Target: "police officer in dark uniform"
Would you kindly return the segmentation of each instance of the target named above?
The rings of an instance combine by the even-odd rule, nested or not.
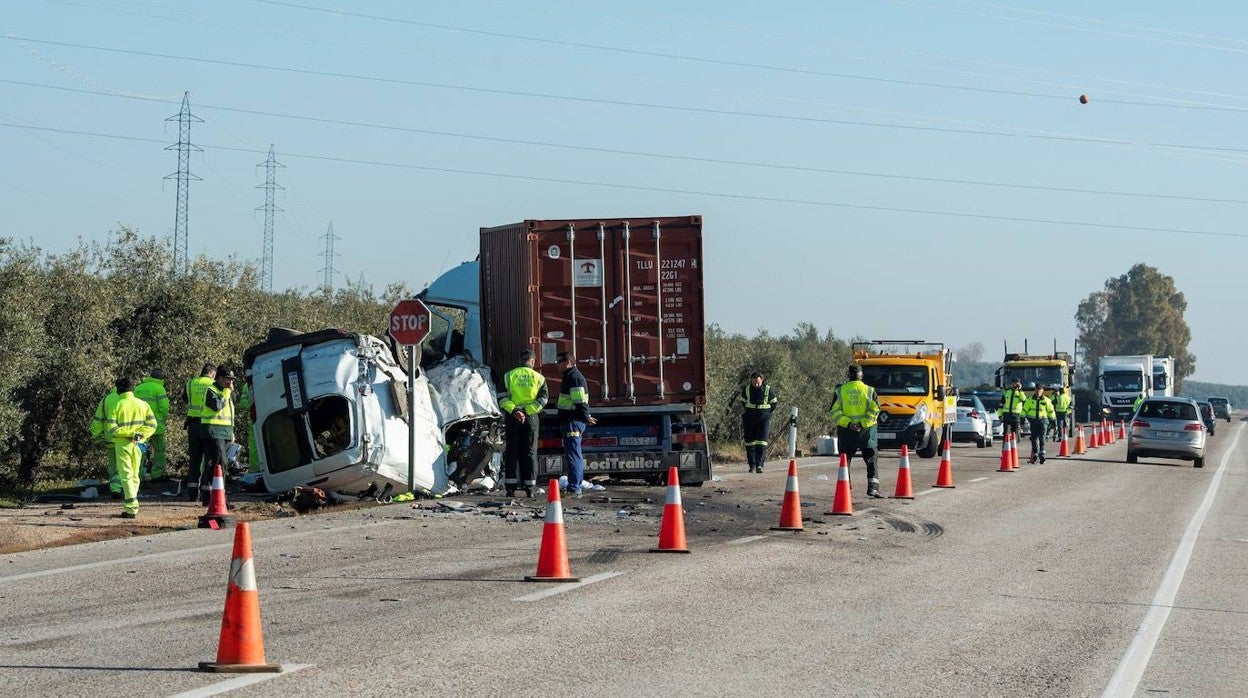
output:
[[[584,460],[581,445],[582,438],[587,427],[596,423],[596,419],[590,415],[588,397],[588,382],[576,366],[576,358],[568,352],[562,352],[557,357],[558,365],[563,371],[557,405],[563,442],[565,473],[568,479],[567,489],[571,497],[578,498],[582,496],[581,487],[583,480]]]
[[[741,398],[743,402],[742,425],[743,438],[750,472],[762,473],[766,457],[770,427],[770,420],[778,399],[773,389],[764,380],[762,374],[756,371],[751,374],[749,383],[744,386],[741,393]]]

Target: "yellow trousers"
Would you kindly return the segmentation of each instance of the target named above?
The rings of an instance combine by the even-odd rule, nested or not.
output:
[[[115,441],[115,448],[118,474],[121,481],[123,497],[123,511],[131,513],[137,513],[139,506],[138,496],[143,455],[138,443],[128,439]]]

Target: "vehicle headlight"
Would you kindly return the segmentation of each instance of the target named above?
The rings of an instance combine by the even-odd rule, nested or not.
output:
[[[909,424],[911,426],[918,425],[926,422],[928,414],[928,407],[926,403],[920,404],[911,418]]]

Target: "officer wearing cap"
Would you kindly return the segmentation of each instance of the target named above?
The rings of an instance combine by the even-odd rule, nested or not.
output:
[[[880,408],[876,390],[862,382],[863,373],[862,366],[850,365],[846,371],[847,382],[836,388],[831,408],[830,417],[837,427],[839,449],[846,457],[847,464],[851,461],[856,451],[861,450],[866,467],[868,480],[867,497],[881,498],[876,462],[877,444],[877,420]]]
[[[1053,404],[1055,416],[1054,423],[1054,440],[1060,442],[1068,432],[1069,426],[1069,416],[1073,403],[1072,397],[1068,391],[1063,389],[1060,384],[1054,383],[1051,387],[1050,398]]]
[[[740,395],[743,403],[742,420],[742,432],[750,472],[763,473],[768,447],[768,439],[770,432],[770,420],[778,402],[778,396],[760,372],[756,371],[751,374],[749,382],[743,387]]]
[[[1045,386],[1031,381],[1027,386],[1035,392],[1024,401],[1022,415],[1028,419],[1030,432],[1031,452],[1029,463],[1045,463],[1045,445],[1049,422],[1056,416],[1052,403],[1045,394]]]
[[[214,382],[206,388],[203,413],[200,420],[203,428],[203,448],[205,456],[205,479],[213,477],[214,465],[220,465],[224,471],[227,466],[229,445],[234,439],[234,415],[233,392],[235,376],[231,369],[224,365],[216,369]],[[206,505],[210,492],[201,482],[200,493],[201,502]]]
[[[1022,390],[1021,380],[1016,377],[1012,381],[1011,388],[1004,391],[1000,414],[1003,427],[1003,436],[1007,436],[1011,433],[1018,435],[1020,430],[1022,407],[1027,397],[1026,393]]]
[[[520,355],[521,365],[506,373],[503,382],[507,392],[500,402],[500,406],[505,414],[504,484],[508,497],[514,496],[517,487],[522,485],[527,496],[532,497],[535,480],[538,438],[539,434],[539,416],[548,401],[548,389],[544,376],[534,369],[535,359],[532,350],[524,349]]]
[[[184,424],[187,434],[189,465],[186,496],[190,502],[200,498],[199,489],[203,474],[204,453],[203,448],[204,435],[201,420],[204,409],[205,396],[208,388],[213,384],[217,368],[212,364],[204,364],[200,376],[187,382],[184,395],[187,407],[186,416]]]

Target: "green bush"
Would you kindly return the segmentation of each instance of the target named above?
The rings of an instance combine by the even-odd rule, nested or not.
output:
[[[379,297],[357,288],[296,290],[268,294],[261,289],[257,264],[235,258],[193,260],[186,275],[173,275],[168,240],[142,236],[123,226],[104,244],[81,241],[75,249],[54,255],[31,244],[0,237],[0,339],[6,359],[0,363],[0,485],[6,489],[47,477],[79,477],[103,472],[104,450],[90,442],[89,425],[96,405],[121,374],[138,380],[154,367],[164,369],[173,405],[168,426],[171,463],[185,462],[182,386],[205,363],[240,365],[242,353],[275,325],[305,330],[333,327],[372,333],[380,332],[395,301],[410,294],[403,285],[393,285]]]

